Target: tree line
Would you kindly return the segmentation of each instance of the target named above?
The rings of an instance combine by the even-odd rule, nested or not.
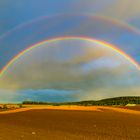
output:
[[[48,102],[32,101],[23,101],[23,104],[38,105],[52,105],[56,106],[63,105],[79,105],[88,106],[97,105],[102,106],[115,105],[119,105],[124,106],[128,104],[140,104],[140,96],[129,96],[127,97],[119,97],[104,99],[95,101],[95,100],[86,101],[70,102],[64,102],[58,103]]]

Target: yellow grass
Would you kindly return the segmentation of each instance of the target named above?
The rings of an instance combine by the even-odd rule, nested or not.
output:
[[[84,106],[68,105],[57,106],[45,105],[23,105],[23,108],[18,108],[15,104],[15,106],[13,105],[10,106],[12,107],[14,106],[15,108],[16,109],[8,110],[0,112],[0,114],[3,114],[12,113],[26,111],[34,109],[41,109],[56,110],[74,110],[89,111],[94,111],[103,112],[107,110],[118,112],[125,113],[133,114],[137,114],[140,115],[140,111],[138,111],[134,110],[115,107],[109,106]]]

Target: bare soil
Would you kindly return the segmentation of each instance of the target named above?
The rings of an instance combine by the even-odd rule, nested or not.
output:
[[[117,110],[107,107],[106,108],[98,107],[97,110],[68,110],[65,108],[64,110],[60,109],[45,109],[41,108],[31,109],[25,109],[21,112],[16,111],[12,113],[0,114],[0,140],[140,140],[140,114],[138,113],[134,113],[132,107],[130,111],[126,108],[117,108]],[[140,111],[139,109],[134,109],[138,112]],[[121,111],[117,111],[120,109],[122,109]]]

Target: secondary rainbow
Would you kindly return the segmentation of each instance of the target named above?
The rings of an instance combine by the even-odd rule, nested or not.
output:
[[[27,52],[30,51],[35,48],[40,46],[41,45],[46,44],[44,43],[48,43],[64,40],[83,40],[90,41],[96,43],[100,45],[102,45],[109,48],[113,50],[121,55],[131,63],[139,70],[140,70],[140,66],[139,65],[135,60],[125,53],[119,49],[115,46],[111,44],[107,43],[103,41],[90,38],[82,37],[77,37],[71,36],[73,37],[69,36],[71,37],[60,37],[47,40],[40,42],[29,47],[21,52],[15,56],[4,66],[0,72],[0,76],[1,78],[4,74],[16,60]]]
[[[133,32],[133,33],[137,33],[136,34],[140,35],[140,30],[134,26],[133,26],[130,24],[129,23],[117,20],[117,19],[105,17],[105,16],[98,15],[88,14],[82,14],[86,17],[94,18],[92,19],[95,20],[103,20],[103,22],[109,21],[108,22],[112,23],[112,25],[117,25],[119,27],[123,27],[123,28]],[[8,36],[16,31],[18,31],[19,29],[23,29],[22,28],[27,26],[30,25],[34,24],[42,20],[48,19],[47,20],[49,19],[47,18],[51,18],[60,17],[61,19],[62,15],[64,18],[64,16],[62,13],[61,15],[57,14],[58,15],[48,16],[44,16],[40,18],[35,19],[28,22],[23,23],[17,26],[9,31],[5,33],[0,36],[0,39],[4,38]],[[78,16],[79,14],[76,15],[75,13],[73,16]],[[72,17],[71,13],[69,16],[71,15]]]

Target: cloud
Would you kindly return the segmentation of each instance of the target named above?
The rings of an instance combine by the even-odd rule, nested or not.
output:
[[[140,13],[140,1],[138,0],[133,1],[131,0],[104,0],[106,1],[98,0],[88,0],[86,1],[82,0],[79,2],[80,1],[75,1],[74,8],[74,12],[77,13],[87,13],[95,15],[101,15],[105,17],[116,19],[127,22],[130,19],[134,17],[139,15]]]
[[[16,90],[11,89],[7,90],[9,89],[0,89],[0,103],[7,103],[11,102],[9,103],[14,102],[18,102],[14,99],[16,99],[17,96],[18,98],[18,92],[17,94]]]
[[[101,15],[102,13],[102,15],[116,19],[122,20],[123,21],[127,21],[129,19],[134,18],[132,17],[136,16],[140,14],[140,1],[138,0],[133,1],[131,0],[118,0],[108,8],[100,12]]]
[[[18,95],[19,96],[17,96],[13,99],[18,102],[26,101],[28,100],[29,102],[29,100],[33,101],[37,101],[52,102],[63,102],[76,101],[77,99],[76,97],[75,99],[75,94],[78,94],[79,92],[80,91],[70,90],[62,90],[46,89],[39,89],[37,90],[29,89],[27,90],[19,90],[17,91]]]

